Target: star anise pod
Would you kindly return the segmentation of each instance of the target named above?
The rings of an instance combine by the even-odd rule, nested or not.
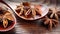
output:
[[[58,21],[59,17],[58,15],[60,15],[60,10],[59,12],[55,6],[54,8],[50,8],[51,11],[52,9],[52,15],[51,13],[50,18],[54,18],[54,16],[56,20],[57,19]]]
[[[45,18],[41,19],[44,21],[44,25],[48,25],[48,27],[51,31],[53,27],[56,27],[59,22],[58,20],[49,18],[50,17],[45,16]]]
[[[21,6],[17,7],[16,12],[18,12],[19,15],[22,15],[24,6],[23,5],[19,5]]]
[[[8,21],[5,17],[3,20],[3,25],[5,29],[8,25]]]
[[[33,18],[34,17],[38,14],[37,13],[41,16],[41,13],[40,6],[36,7],[38,6],[31,5],[30,9],[27,11],[25,15],[28,16],[26,15],[32,14]],[[39,8],[38,9],[38,7],[39,7]]]
[[[56,27],[59,22],[58,19],[59,19],[58,15],[59,14],[57,10],[56,8],[53,8],[49,9],[49,11],[47,15],[43,18],[42,17],[42,21],[44,21],[44,25],[48,25],[48,27],[51,31],[53,27]]]
[[[7,28],[8,24],[9,24],[8,21],[9,20],[13,21],[13,18],[10,12],[6,11],[6,12],[3,16],[2,21],[3,19],[3,24],[4,28]]]
[[[32,15],[33,19],[38,13],[41,17],[41,12],[40,8],[42,8],[38,5],[31,5],[31,4],[26,2],[26,3],[21,4],[23,5],[18,6],[17,10],[16,8],[16,13],[17,11],[19,15],[23,15],[22,14],[26,17],[28,17],[29,14],[29,16]],[[38,7],[37,8],[37,6],[38,6]]]

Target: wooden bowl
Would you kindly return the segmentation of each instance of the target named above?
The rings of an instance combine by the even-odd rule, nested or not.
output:
[[[6,14],[8,15],[13,18],[10,20],[13,20],[12,24],[9,25],[8,23],[9,26],[7,28],[3,28],[0,24],[0,31],[3,32],[8,31],[14,28],[14,27],[16,23],[16,19],[14,15],[13,16],[13,11],[5,4],[2,2],[0,2],[0,7],[5,7],[4,10],[5,8],[9,10],[6,12],[8,12],[12,15]]]
[[[41,10],[42,14],[41,15],[43,16],[40,16],[36,15],[35,18],[27,18],[23,16],[20,16],[15,10],[17,6],[15,5],[20,5],[20,3],[10,3],[9,5],[14,11],[17,15],[18,16],[21,18],[25,20],[36,20],[41,18],[45,16],[48,12],[48,7],[45,5],[41,5],[41,9],[42,11]],[[32,4],[34,4],[33,2]],[[14,4],[14,5],[13,6],[13,4]],[[39,4],[38,3],[38,5],[39,5]],[[37,5],[37,7],[38,7],[38,6]]]

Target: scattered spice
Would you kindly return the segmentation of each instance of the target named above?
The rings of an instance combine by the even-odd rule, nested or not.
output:
[[[50,8],[48,13],[43,19],[42,17],[42,21],[44,21],[44,24],[47,25],[48,23],[48,27],[51,31],[53,27],[56,27],[59,22],[59,18],[58,14],[60,14],[60,12],[57,11],[56,7],[52,8]]]

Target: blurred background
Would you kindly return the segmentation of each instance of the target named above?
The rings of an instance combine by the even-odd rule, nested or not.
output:
[[[7,0],[9,1],[20,2],[26,1],[31,2],[36,2],[45,3],[56,4],[60,4],[60,0]]]

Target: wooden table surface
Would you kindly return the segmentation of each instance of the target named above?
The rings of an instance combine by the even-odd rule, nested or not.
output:
[[[20,18],[16,15],[15,14],[17,21],[16,26],[11,30],[7,32],[0,32],[0,34],[60,34],[60,24],[59,22],[58,27],[52,29],[52,31],[49,31],[46,27],[42,26],[41,20],[39,19],[40,20],[31,21],[27,21]]]
[[[20,18],[16,15],[17,20],[17,24],[16,24],[15,28],[7,32],[0,32],[0,34],[60,34],[60,24],[59,22],[58,27],[52,29],[52,31],[50,31],[45,27],[41,25],[41,20],[29,21],[24,20]]]

